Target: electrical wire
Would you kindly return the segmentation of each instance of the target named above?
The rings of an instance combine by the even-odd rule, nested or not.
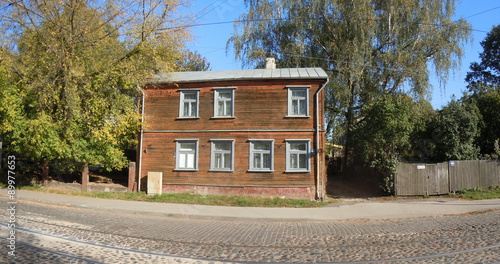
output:
[[[225,0],[218,5],[209,10],[200,16],[195,19],[194,21],[197,21],[214,10],[227,2],[229,0]],[[211,5],[212,5],[220,1],[218,0],[215,1],[211,4],[206,7],[207,10]],[[202,13],[200,12],[197,14],[199,15]]]
[[[489,12],[493,10],[499,9],[500,7],[500,6],[496,7],[480,12],[466,17],[463,19],[467,19],[481,14]]]

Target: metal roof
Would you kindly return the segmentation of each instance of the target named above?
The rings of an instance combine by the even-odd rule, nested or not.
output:
[[[232,81],[253,80],[276,79],[304,79],[325,80],[329,77],[324,70],[320,68],[279,68],[277,69],[258,69],[236,70],[214,71],[179,72],[167,73],[161,73],[149,79],[147,83],[151,84],[182,83],[194,83],[209,82]]]

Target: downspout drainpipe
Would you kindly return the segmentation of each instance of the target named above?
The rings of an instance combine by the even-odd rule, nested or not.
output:
[[[324,118],[324,116],[320,117],[319,102],[319,95],[321,91],[325,88],[329,81],[329,78],[327,77],[326,81],[323,85],[315,94],[315,98],[316,118],[316,130],[315,128],[316,136],[316,193],[317,199],[322,200],[324,199],[323,186],[324,182],[323,181],[323,177],[320,177],[321,176],[320,165],[320,155],[319,151],[320,145],[320,131],[322,130],[321,125],[321,119],[319,118]],[[321,194],[319,190],[321,185]],[[320,183],[320,178],[321,178],[321,182]]]
[[[141,127],[140,131],[139,148],[139,155],[138,174],[138,189],[137,189],[140,193],[141,189],[141,180],[142,160],[142,152],[143,154],[142,148],[143,144],[144,120],[144,108],[145,94],[143,90],[138,85],[138,87],[142,94],[141,103]]]

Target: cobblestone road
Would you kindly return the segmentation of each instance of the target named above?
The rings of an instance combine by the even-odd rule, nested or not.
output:
[[[458,216],[389,221],[343,222],[277,222],[225,221],[171,218],[94,210],[21,201],[16,212],[16,257],[7,256],[7,240],[2,248],[0,263],[281,263],[500,263],[500,211]],[[0,237],[7,238],[9,230],[6,225],[9,216],[5,209],[1,216]]]

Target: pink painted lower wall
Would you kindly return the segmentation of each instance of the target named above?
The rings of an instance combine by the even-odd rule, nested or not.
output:
[[[206,195],[219,195],[242,196],[251,196],[271,198],[278,197],[297,199],[315,199],[315,187],[243,187],[217,186],[187,185],[162,185],[162,193],[188,193]]]

